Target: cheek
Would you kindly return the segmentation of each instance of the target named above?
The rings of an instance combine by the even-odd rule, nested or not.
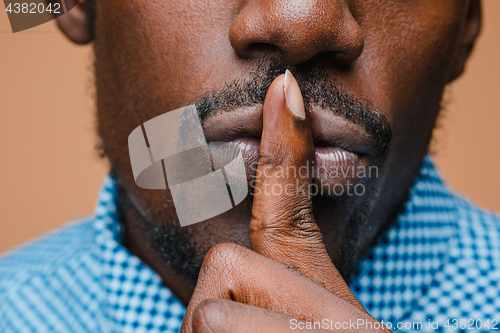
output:
[[[107,82],[116,85],[114,93],[127,93],[127,99],[140,104],[145,96],[135,96],[134,91],[148,89],[148,96],[153,102],[172,103],[161,106],[169,110],[177,108],[189,97],[189,92],[200,90],[201,82],[205,82],[210,74],[206,67],[219,63],[223,54],[227,54],[230,47],[228,33],[232,17],[238,10],[234,1],[223,1],[219,0],[203,1],[180,0],[176,1],[148,1],[138,0],[116,1],[99,1],[98,12],[97,41],[96,56],[103,64],[104,70],[114,76]]]
[[[353,81],[360,92],[387,116],[391,125],[393,136],[390,153],[388,157],[386,174],[391,175],[386,184],[396,200],[404,194],[403,190],[408,188],[419,167],[422,155],[426,152],[440,107],[441,97],[452,67],[451,59],[453,58],[463,23],[465,3],[461,0],[388,0],[378,1],[368,0],[364,1],[360,0],[359,10],[361,23],[365,34],[365,48],[362,57],[358,62]],[[382,1],[385,9],[380,11]]]
[[[131,178],[130,162],[128,158],[128,136],[133,129],[155,116],[182,106],[190,99],[193,92],[199,91],[204,74],[211,63],[215,63],[219,54],[228,54],[220,51],[222,38],[228,39],[227,33],[230,22],[227,18],[237,9],[222,4],[218,0],[204,1],[181,0],[177,1],[109,0],[96,2],[97,12],[95,53],[96,61],[95,65],[98,117],[101,135],[112,164],[121,179],[125,179],[126,184],[135,184]],[[136,197],[147,197],[146,193],[140,192]]]
[[[395,136],[408,130],[431,131],[438,112],[442,92],[448,80],[456,47],[458,42],[464,15],[463,0],[416,0],[412,1],[400,0],[387,0],[384,12],[380,11],[380,4],[370,0],[365,2],[361,22],[365,35],[365,51],[360,60],[357,73],[362,90],[383,110],[388,110],[388,116],[392,123]]]

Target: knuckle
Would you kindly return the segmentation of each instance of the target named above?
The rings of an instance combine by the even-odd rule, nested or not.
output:
[[[228,256],[232,255],[240,246],[234,243],[231,243],[227,242],[225,243],[220,243],[214,246],[212,249],[218,254],[225,257]]]
[[[262,233],[283,235],[303,238],[308,238],[320,234],[320,230],[314,219],[312,212],[312,206],[310,202],[302,203],[295,200],[293,202],[289,202],[273,208],[266,212],[262,212],[259,214],[254,214],[252,223],[250,227],[252,233],[260,234]]]
[[[278,166],[282,165],[284,161],[283,157],[269,154],[262,152],[259,157],[259,167],[264,168],[265,168],[266,172],[265,174],[271,174],[270,170],[273,170]]]
[[[217,276],[220,280],[225,282],[229,287],[237,274],[241,271],[246,262],[245,258],[249,255],[251,251],[245,247],[232,243],[221,243],[212,247],[208,252],[206,256],[199,276],[203,279],[210,276]]]
[[[292,211],[292,215],[290,217],[291,225],[299,232],[305,235],[314,234],[319,232],[319,228],[314,219],[312,213],[312,207],[309,205],[306,205],[297,207]]]
[[[208,252],[205,258],[208,264],[218,267],[222,264],[226,265],[227,263],[232,261],[231,259],[237,255],[242,252],[241,246],[233,243],[221,243],[212,247]]]
[[[277,152],[282,152],[286,147],[283,146],[282,142],[270,139],[267,146],[261,146],[261,149],[259,153],[259,166],[272,167],[283,164],[286,154],[277,154]]]

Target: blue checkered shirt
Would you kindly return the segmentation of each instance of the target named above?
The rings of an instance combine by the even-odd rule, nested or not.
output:
[[[444,332],[466,331],[451,319],[470,319],[491,327],[475,331],[494,331],[494,320],[500,320],[500,216],[479,209],[468,201],[452,193],[444,183],[428,156],[425,161],[403,213],[362,262],[359,278],[351,284],[351,288],[360,301],[375,318],[391,323],[393,331]],[[100,194],[94,217],[73,222],[48,235],[3,255],[0,261],[0,332],[178,332],[186,308],[162,282],[158,274],[131,253],[120,243],[122,228],[117,215],[115,182],[109,176],[105,181]],[[439,329],[430,328],[428,323],[437,321]],[[420,322],[422,327],[407,328]],[[397,330],[397,323],[406,324]]]

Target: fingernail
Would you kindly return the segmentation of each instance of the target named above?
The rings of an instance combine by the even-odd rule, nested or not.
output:
[[[284,92],[287,106],[290,111],[297,117],[301,119],[305,119],[306,117],[304,104],[302,95],[300,89],[296,80],[290,71],[286,70],[284,82]]]

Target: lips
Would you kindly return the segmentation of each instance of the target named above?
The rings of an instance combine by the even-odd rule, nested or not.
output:
[[[320,109],[314,109],[308,112],[315,144],[315,158],[311,165],[310,170],[313,182],[323,194],[340,193],[342,189],[346,190],[364,176],[372,158],[370,143],[370,138],[360,126],[351,123],[341,117]],[[242,108],[217,114],[206,119],[203,123],[206,138],[208,142],[226,142],[211,151],[218,164],[228,164],[241,150],[245,163],[248,180],[251,181],[256,175],[262,129],[262,106],[257,106],[250,108]]]
[[[352,152],[336,147],[330,147],[320,146],[315,148],[315,158],[306,172],[297,168],[297,173],[304,175],[308,171],[313,178],[313,182],[323,194],[328,195],[344,193],[347,188],[354,185],[364,174],[368,167],[369,163],[369,159]],[[213,160],[217,162],[217,168],[226,165],[241,151],[247,172],[247,179],[250,184],[256,175],[259,156],[260,143],[260,139],[256,138],[239,138],[211,149]]]

